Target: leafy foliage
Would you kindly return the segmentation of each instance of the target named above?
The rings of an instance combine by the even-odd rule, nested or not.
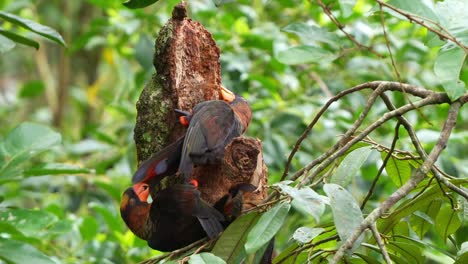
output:
[[[317,263],[330,260],[342,242],[364,218],[411,178],[425,160],[413,148],[410,136],[402,128],[396,137],[393,119],[383,124],[317,174],[313,169],[297,180],[280,181],[288,155],[305,129],[330,97],[358,84],[376,80],[395,80],[421,86],[433,91],[446,92],[452,101],[467,94],[468,3],[462,0],[389,0],[381,7],[377,1],[245,1],[189,1],[190,18],[200,22],[211,32],[222,51],[223,84],[244,96],[251,104],[254,116],[247,135],[262,138],[272,194],[276,194],[270,204],[241,217],[228,227],[209,252],[202,252],[188,257],[189,263],[238,263],[243,259],[253,263],[258,261],[271,238],[275,236],[275,263]],[[2,121],[0,144],[0,259],[8,263],[132,263],[162,255],[128,231],[118,215],[121,193],[130,183],[130,176],[136,169],[132,132],[136,113],[135,104],[142,89],[153,73],[152,60],[154,37],[179,1],[81,1],[43,2],[6,0],[0,3],[0,32],[1,72],[0,117]],[[468,256],[466,237],[468,204],[464,198],[435,179],[433,173],[440,173],[451,183],[466,190],[468,167],[468,112],[462,109],[459,114],[457,124],[437,165],[408,195],[377,220],[377,228],[394,263],[465,263]],[[287,180],[328,150],[362,114],[369,92],[349,93],[332,104],[302,143],[292,161]],[[447,105],[418,108],[403,115],[413,127],[425,151],[429,153],[437,141],[449,109]],[[347,258],[352,263],[381,263],[384,259],[374,237],[366,231]],[[386,106],[378,99],[357,131],[362,130],[387,112]],[[403,93],[385,92],[397,107],[417,101],[416,97]],[[390,152],[390,144],[396,138],[396,149]],[[35,38],[37,34],[54,43]],[[13,49],[16,43],[40,49],[18,46]]]

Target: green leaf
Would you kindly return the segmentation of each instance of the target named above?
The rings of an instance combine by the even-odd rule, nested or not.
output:
[[[390,241],[387,245],[387,249],[391,252],[396,254],[400,256],[404,259],[404,263],[424,263],[425,258],[420,247],[419,248],[418,244],[413,242],[409,240],[406,241],[408,242],[396,241]],[[394,259],[396,263],[401,263],[396,261],[399,259]]]
[[[226,262],[220,258],[215,255],[211,253],[202,253],[198,254],[190,256],[188,263],[191,264],[225,264]]]
[[[152,4],[157,2],[159,0],[131,0],[124,3],[122,4],[128,8],[133,9],[143,8],[148,6]]]
[[[40,35],[45,37],[65,47],[65,42],[60,34],[55,30],[47,26],[45,26],[30,20],[6,12],[0,11],[0,17],[9,22],[14,24],[25,28]]]
[[[401,187],[411,176],[411,168],[410,164],[408,160],[401,160],[392,156],[392,157],[389,158],[385,167],[387,174],[395,185],[399,187]],[[381,155],[382,157],[382,161],[385,160],[385,159],[388,154],[389,153],[384,152],[383,151]]]
[[[28,244],[21,242],[13,240],[0,237],[0,259],[6,260],[12,263],[23,263],[46,264],[54,264],[57,263],[32,246]]]
[[[378,229],[382,234],[386,234],[392,230],[393,226],[400,222],[401,219],[408,216],[417,210],[424,211],[426,207],[436,200],[441,199],[444,195],[441,191],[437,183],[433,182],[429,188],[423,193],[417,197],[412,199],[407,200],[402,203],[392,212],[383,219],[379,219],[378,224]],[[462,179],[454,179],[450,181],[451,183],[459,186],[468,186],[466,180]],[[414,192],[416,193],[420,190],[416,190]]]
[[[97,235],[98,231],[99,225],[97,221],[94,217],[86,216],[82,219],[81,225],[80,223],[79,230],[81,235],[84,241],[85,240],[90,241]]]
[[[456,232],[461,225],[461,221],[460,219],[457,211],[452,209],[448,206],[443,206],[445,207],[442,207],[437,216],[435,222],[435,227],[436,231],[444,240],[445,241],[449,235],[450,235]]]
[[[291,204],[287,203],[279,203],[268,211],[262,215],[257,223],[248,234],[246,243],[245,248],[247,254],[251,254],[259,249],[265,244],[269,242],[280,229],[290,209]]]
[[[433,6],[429,5],[429,1],[419,0],[414,0],[410,1],[404,0],[391,0],[386,3],[400,9],[401,9],[410,13],[415,14],[421,17],[429,19],[437,23],[438,19],[438,18],[433,9]]]
[[[439,19],[440,24],[443,28],[447,30],[459,41],[464,45],[468,45],[468,1],[462,0],[446,0],[444,1],[437,1],[435,7],[435,11]]]
[[[465,83],[459,79],[460,73],[467,55],[461,48],[457,47],[453,47],[451,48],[444,48],[440,50],[436,58],[434,66],[434,71],[436,75],[440,81],[448,95],[452,100],[455,100],[466,92]]]
[[[41,152],[50,148],[61,142],[61,136],[60,134],[45,126],[32,123],[26,122],[21,124],[6,135],[3,142],[0,142],[0,179],[3,178],[6,180],[14,178],[21,174],[20,164],[29,159],[30,159]]]
[[[290,181],[284,181],[274,185],[277,186],[285,193],[289,195],[293,200],[292,205],[299,210],[309,214],[313,216],[318,223],[320,218],[323,214],[325,210],[325,204],[328,203],[328,198],[324,196],[318,194],[313,190],[309,187],[304,187],[300,189],[287,185],[293,182]]]
[[[337,58],[337,56],[330,52],[322,48],[313,46],[305,45],[301,45],[292,47],[282,51],[278,52],[276,58],[281,62],[285,64],[292,65],[310,63],[310,62],[319,63],[331,62]]]
[[[28,177],[31,176],[58,175],[65,174],[78,174],[89,173],[93,172],[89,169],[79,167],[75,165],[56,163],[46,163],[48,164],[43,164],[40,166],[35,167],[28,169],[24,171],[24,175]]]
[[[341,9],[343,16],[344,17],[346,18],[352,15],[353,13],[353,9],[356,4],[356,0],[341,0],[339,1]]]
[[[339,39],[336,35],[332,33],[327,31],[326,29],[315,26],[309,25],[305,23],[292,23],[285,27],[282,31],[293,33],[300,37],[302,42],[306,43],[313,42],[323,42],[331,45],[335,47],[339,47]]]
[[[143,68],[147,70],[153,67],[153,58],[152,56],[148,56],[148,54],[153,54],[154,52],[154,46],[153,41],[148,34],[141,34],[135,48],[135,57],[136,59]]]
[[[360,224],[364,219],[361,211],[357,203],[352,195],[346,190],[342,187],[338,185],[334,184],[325,184],[323,188],[325,192],[330,199],[330,206],[332,210],[335,225],[339,236],[342,241],[346,241]],[[355,247],[359,246],[363,238],[362,234],[359,239],[355,243]]]
[[[4,37],[1,34],[0,36],[0,54],[2,54],[14,48],[16,44],[8,38]]]
[[[300,227],[294,232],[293,237],[299,244],[304,244],[309,242],[321,233],[325,231],[325,229],[323,228],[314,228],[304,227]]]
[[[433,200],[422,212],[421,210],[415,211],[411,217],[410,223],[412,228],[419,237],[421,239],[423,239],[425,234],[426,234],[430,227],[434,225],[434,220],[439,212],[442,201],[440,200]]]
[[[48,228],[54,224],[58,219],[55,215],[44,211],[16,208],[18,209],[8,209],[0,211],[0,221],[5,221],[15,226],[15,228],[22,232],[23,234],[37,237],[39,233],[43,233],[48,232]]]
[[[258,220],[260,218],[260,214],[258,212],[254,212],[242,216],[237,219],[232,223],[228,227],[223,233],[216,243],[212,251],[211,252],[217,256],[221,257],[225,261],[229,264],[233,263],[240,263],[245,258],[246,254],[244,247],[245,241],[247,240],[247,236],[249,232]]]
[[[330,183],[337,184],[346,187],[350,183],[352,179],[358,172],[372,151],[372,147],[363,147],[355,150],[349,153],[342,161],[339,166],[330,179]]]
[[[7,31],[0,29],[0,34],[4,36],[17,43],[22,44],[28,46],[35,47],[33,48],[39,49],[39,43],[33,40],[17,34],[10,31]]]
[[[90,204],[89,202],[89,207],[94,209],[94,210],[100,214],[106,223],[109,230],[122,230],[123,228],[123,223],[120,218],[113,209],[114,208],[108,208],[103,205],[100,204],[95,202],[91,202]]]
[[[461,246],[459,251],[457,253],[457,258],[454,264],[461,264],[468,263],[468,242],[463,242]]]
[[[28,98],[35,97],[42,94],[45,88],[45,87],[43,82],[39,80],[33,80],[25,83],[22,87],[19,93],[19,96],[23,98]]]

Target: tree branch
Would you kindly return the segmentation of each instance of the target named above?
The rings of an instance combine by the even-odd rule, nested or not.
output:
[[[343,243],[335,254],[331,263],[337,263],[344,255],[346,250],[352,248],[353,244],[362,233],[366,229],[374,223],[397,202],[407,195],[424,179],[426,175],[431,169],[433,165],[441,153],[445,148],[452,130],[455,127],[457,115],[462,104],[460,101],[454,101],[451,106],[447,118],[436,145],[434,147],[428,157],[420,167],[416,169],[410,179],[378,207],[371,212],[347,240],[344,244]],[[424,101],[422,100],[418,102]]]

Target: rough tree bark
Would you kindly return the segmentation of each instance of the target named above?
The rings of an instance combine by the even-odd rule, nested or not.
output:
[[[171,18],[161,30],[157,38],[155,46],[154,64],[156,71],[152,79],[144,88],[137,104],[137,118],[134,137],[137,149],[138,162],[142,162],[163,147],[183,135],[186,130],[179,123],[173,110],[178,109],[189,111],[199,102],[218,99],[221,85],[221,72],[219,60],[220,51],[210,33],[199,23],[188,18],[185,4],[181,3],[174,8]],[[226,149],[223,164],[199,167],[194,170],[193,175],[199,182],[199,188],[203,199],[212,204],[228,193],[229,189],[239,183],[250,183],[259,187],[256,192],[244,195],[245,209],[257,204],[266,197],[267,170],[262,157],[262,148],[260,140],[250,138],[238,137]]]

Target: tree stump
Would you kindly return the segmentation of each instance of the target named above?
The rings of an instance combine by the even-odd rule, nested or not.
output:
[[[221,87],[221,72],[219,60],[220,52],[211,34],[199,23],[188,18],[185,3],[181,3],[174,8],[171,18],[160,31],[155,44],[155,53],[153,61],[156,71],[152,79],[144,88],[137,103],[137,118],[134,133],[134,139],[136,144],[138,161],[142,162],[158,151],[184,134],[186,129],[178,122],[174,109],[179,109],[190,112],[195,105],[206,100],[215,100],[219,98]],[[194,169],[193,176],[199,183],[199,188],[203,199],[212,205],[227,193],[230,188],[240,183],[251,183],[259,188],[253,193],[244,194],[245,209],[257,204],[266,197],[267,169],[263,161],[261,141],[257,139],[239,137],[226,147],[223,162],[218,165],[202,166]]]

